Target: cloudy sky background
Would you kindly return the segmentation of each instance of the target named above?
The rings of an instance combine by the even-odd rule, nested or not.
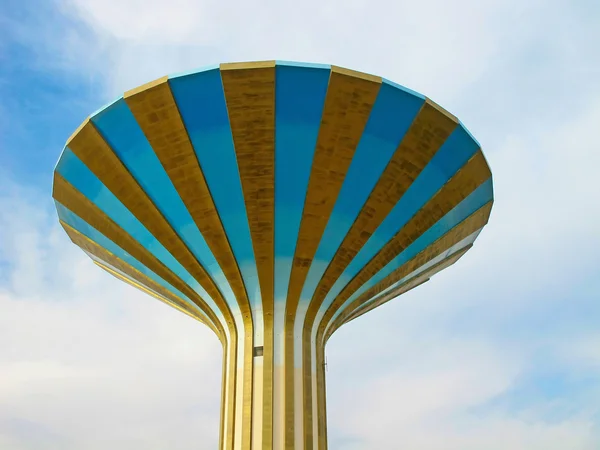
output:
[[[490,222],[467,257],[420,288],[343,327],[329,342],[327,379],[329,438],[331,450],[395,449],[442,450],[594,450],[600,448],[600,148],[600,3],[593,0],[416,1],[346,0],[287,2],[283,1],[157,0],[3,0],[0,4],[0,448],[10,450],[112,450],[213,449],[218,443],[221,349],[216,337],[192,320],[104,274],[71,245],[58,227],[50,198],[51,172],[66,139],[86,116],[127,89],[160,76],[219,62],[270,59],[331,63],[380,75],[428,95],[460,118],[482,144],[494,175],[496,201]]]

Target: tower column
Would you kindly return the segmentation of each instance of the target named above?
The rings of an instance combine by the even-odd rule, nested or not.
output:
[[[302,353],[295,358],[293,377],[286,376],[284,352],[291,350],[283,345],[283,331],[271,333],[273,340],[266,340],[259,346],[252,346],[252,369],[243,364],[244,355],[232,356],[231,352],[243,352],[249,347],[246,343],[241,350],[235,343],[229,349],[224,346],[220,446],[220,450],[256,450],[325,449],[326,437],[324,433],[325,410],[324,380],[323,351],[317,351],[313,341],[310,348],[314,358],[309,371],[304,370]],[[252,407],[243,411],[251,411],[250,422],[244,417],[241,425],[235,422],[241,418],[235,409],[244,403],[238,398],[246,394],[238,386],[252,386]],[[294,409],[291,416],[285,416],[285,392],[292,392],[294,396]],[[249,442],[245,438],[248,432],[245,428],[246,423],[251,423],[251,438]],[[295,439],[286,441],[286,431],[292,434]],[[239,382],[235,377],[243,377],[243,382]],[[272,395],[272,401],[268,401],[268,395]],[[301,339],[301,335],[294,338]],[[264,405],[271,405],[268,409]]]

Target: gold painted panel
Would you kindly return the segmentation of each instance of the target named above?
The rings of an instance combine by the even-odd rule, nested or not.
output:
[[[221,65],[221,76],[244,197],[261,291],[264,335],[263,352],[262,389],[263,393],[262,418],[262,448],[271,448],[273,439],[273,320],[274,298],[274,177],[275,133],[275,62],[265,62],[263,63],[251,63],[225,64]],[[245,434],[243,438],[243,446],[250,445],[250,434]],[[247,382],[252,384],[252,379],[248,377]],[[252,358],[252,348],[248,356]],[[250,412],[247,419],[251,421]],[[249,364],[248,370],[253,370]]]
[[[327,450],[327,428],[326,405],[326,391],[324,345],[319,344],[317,339],[316,350],[316,363],[317,391],[317,405],[318,417],[316,418],[318,425],[318,450]]]

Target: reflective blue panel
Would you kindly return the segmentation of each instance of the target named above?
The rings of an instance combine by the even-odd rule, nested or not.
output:
[[[224,94],[219,69],[215,68],[208,70],[170,78],[169,83],[198,159],[217,210],[241,272],[253,310],[261,304],[259,284],[247,215]]]
[[[182,293],[149,269],[128,253],[94,228],[78,216],[61,204],[55,201],[56,206],[59,218],[64,222],[97,244],[140,272],[161,286],[188,303],[194,310],[198,310],[197,305]]]
[[[279,63],[276,67],[276,133],[275,174],[275,299],[280,302],[286,299],[293,259],[317,140],[330,74],[330,66],[301,66]]]
[[[418,238],[410,245],[383,268],[373,277],[364,284],[344,303],[344,307],[368,289],[383,279],[409,261],[433,243],[485,205],[493,199],[492,184],[491,179],[488,179],[453,209]],[[343,308],[340,308],[335,316],[339,315]]]
[[[407,223],[458,170],[466,164],[479,148],[478,143],[472,139],[464,127],[458,126],[411,185],[407,191],[359,252],[335,284],[329,295],[329,304],[332,300],[341,290],[381,249]]]
[[[218,311],[210,296],[187,271],[147,229],[112,193],[70,149],[66,148],[56,170],[60,174],[81,193],[92,202],[103,212],[114,221],[127,233],[158,259],[167,267],[200,295],[214,311]]]
[[[310,269],[302,295],[303,300],[308,301],[312,298],[314,291],[326,268],[341,244],[388,164],[424,102],[424,97],[415,95],[403,89],[384,82],[381,87],[362,136],[359,143],[321,240],[313,263]]]
[[[236,305],[231,289],[204,238],[199,231],[172,183],[124,100],[121,99],[100,112],[91,119],[109,145],[127,168],[157,207],[171,224],[183,241],[204,267],[222,291],[230,306]]]

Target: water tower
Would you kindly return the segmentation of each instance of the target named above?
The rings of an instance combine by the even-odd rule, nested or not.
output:
[[[493,202],[492,176],[479,145],[457,118],[427,98],[385,79],[334,66],[273,61],[227,64],[162,78],[130,91],[86,119],[68,141],[55,170],[53,192],[60,221],[72,241],[84,250],[98,266],[211,328],[223,345],[223,369],[220,450],[326,449],[324,347],[330,335],[342,325],[425,282],[466,254],[487,222]]]

